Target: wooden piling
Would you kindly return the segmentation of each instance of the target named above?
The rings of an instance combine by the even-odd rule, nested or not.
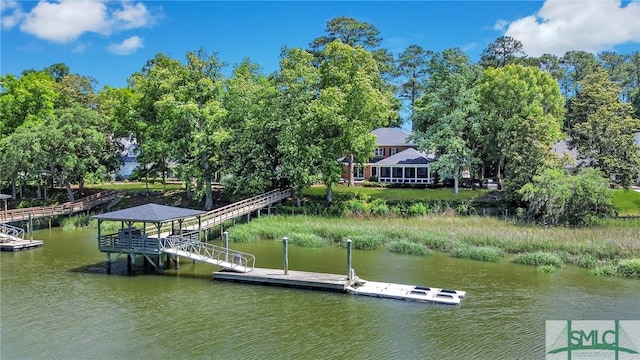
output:
[[[347,280],[352,281],[353,274],[352,267],[352,240],[348,238],[347,243]]]
[[[288,239],[287,237],[283,237],[282,239],[283,245],[283,250],[284,274],[287,275],[288,275]]]

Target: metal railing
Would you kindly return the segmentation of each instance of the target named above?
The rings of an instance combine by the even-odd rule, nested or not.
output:
[[[0,234],[15,238],[24,239],[24,230],[21,228],[16,227],[6,224],[0,223]]]
[[[111,201],[116,198],[117,194],[115,191],[103,191],[78,200],[57,205],[38,207],[34,207],[8,210],[7,212],[0,211],[0,222],[10,222],[19,221],[44,217],[64,215],[88,210],[98,205]]]
[[[199,236],[199,232],[194,232],[178,235],[173,235],[166,238],[163,243],[163,251],[171,249],[173,254],[179,251],[186,252],[189,258],[195,260],[214,264],[232,270],[243,272],[248,272],[253,270],[255,265],[255,256],[251,254],[218,246],[197,240]]]
[[[291,196],[291,189],[276,190],[231,204],[226,206],[215,209],[204,214],[199,217],[190,217],[183,220],[181,230],[205,230],[217,225],[221,224],[225,221],[233,219],[281,201]],[[169,234],[172,230],[172,224],[168,223],[162,226],[160,230],[160,234]],[[157,227],[146,232],[149,237],[157,237],[158,233]]]

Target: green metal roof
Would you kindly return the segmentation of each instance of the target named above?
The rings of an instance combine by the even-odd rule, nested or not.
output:
[[[93,216],[91,217],[99,220],[122,221],[142,222],[151,223],[164,223],[172,221],[200,215],[206,213],[204,211],[182,208],[163,205],[151,203],[111,212]]]

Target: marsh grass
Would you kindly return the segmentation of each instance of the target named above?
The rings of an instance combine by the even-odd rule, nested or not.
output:
[[[537,271],[541,273],[552,273],[556,272],[558,268],[554,266],[550,265],[541,265],[536,268]]]
[[[405,239],[400,240],[391,242],[389,246],[389,251],[400,254],[417,255],[421,256],[430,255],[433,253],[428,247],[423,244],[410,241]]]
[[[450,253],[455,249],[456,254],[463,254],[463,249],[470,256],[486,261],[496,261],[500,249],[503,254],[521,254],[515,256],[519,262],[539,266],[545,265],[559,267],[566,263],[592,269],[615,263],[619,259],[639,258],[640,254],[639,222],[635,220],[608,220],[606,224],[586,228],[544,227],[487,217],[475,216],[432,215],[409,218],[397,217],[383,218],[363,218],[359,219],[304,216],[283,216],[277,215],[253,220],[247,224],[239,224],[230,229],[230,240],[236,235],[251,241],[255,239],[281,239],[284,235],[292,238],[292,234],[312,234],[325,240],[321,244],[337,243],[345,247],[346,239],[352,239],[355,249],[378,249],[402,241],[419,244],[429,249]],[[233,235],[235,231],[244,231],[248,234]],[[321,243],[308,241],[315,246]]]
[[[563,262],[559,255],[554,253],[541,251],[530,253],[523,253],[517,254],[513,257],[512,261],[513,263],[529,265],[540,266],[547,266],[558,267],[558,268],[563,266]]]
[[[463,243],[454,247],[449,253],[451,256],[459,258],[464,258],[482,261],[493,262],[498,262],[506,255],[505,251],[501,249],[496,247],[486,246],[475,246]]]
[[[320,236],[315,234],[303,233],[291,233],[288,238],[290,244],[302,247],[311,248],[320,248],[330,244],[330,241]]]

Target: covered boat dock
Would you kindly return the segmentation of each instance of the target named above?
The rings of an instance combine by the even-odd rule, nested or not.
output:
[[[175,234],[180,234],[181,238],[188,238],[200,242],[201,230],[199,226],[196,230],[182,231],[182,224],[185,219],[195,217],[199,220],[204,211],[161,205],[151,203],[93,216],[91,217],[98,220],[98,249],[107,255],[107,273],[111,273],[111,265],[122,255],[126,255],[128,259],[128,271],[135,273],[135,261],[137,255],[142,255],[144,259],[156,268],[157,272],[161,274],[164,268],[163,251],[168,236]],[[107,234],[102,234],[102,225],[103,221],[116,221],[121,223],[121,227],[117,233]],[[170,231],[163,233],[163,230],[170,224]]]

